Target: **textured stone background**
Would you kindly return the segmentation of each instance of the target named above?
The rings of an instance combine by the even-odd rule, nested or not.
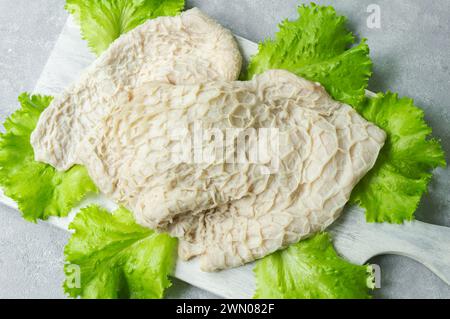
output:
[[[350,26],[359,36],[368,38],[375,66],[375,73],[370,85],[373,91],[391,90],[414,98],[426,111],[426,119],[432,125],[435,135],[442,139],[446,151],[450,155],[450,101],[448,97],[450,86],[450,8],[448,0],[336,0],[332,1],[315,1],[321,4],[331,4],[342,14],[348,17]],[[43,67],[67,17],[63,0],[0,0],[0,118],[2,122],[17,106],[16,98],[20,92],[33,89]],[[0,298],[64,298],[61,286],[62,280],[63,249],[69,234],[44,223],[32,224],[22,220],[18,212],[0,205]],[[273,35],[282,19],[296,17],[297,0],[197,0],[187,2],[189,7],[195,6],[199,7],[237,34],[257,42]],[[450,288],[423,266],[405,257],[393,256],[379,256],[370,261],[380,265],[382,270],[382,289],[376,292],[376,296],[388,298],[450,298]],[[450,226],[450,200],[448,193],[450,186],[450,169],[440,169],[433,181],[429,194],[424,199],[418,211],[418,219],[432,223]],[[169,298],[201,298],[214,296],[175,279],[173,287],[169,289]],[[366,22],[367,16],[366,9],[371,2],[381,7],[381,29],[368,29]]]

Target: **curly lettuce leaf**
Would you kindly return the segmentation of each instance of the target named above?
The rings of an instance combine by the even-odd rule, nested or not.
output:
[[[437,167],[446,165],[444,152],[440,144],[436,139],[430,138],[432,131],[424,120],[424,112],[419,108],[415,106],[413,100],[408,98],[399,98],[397,94],[388,92],[366,100],[366,102],[357,107],[358,112],[369,121],[373,122],[387,133],[387,141],[379,156],[376,165],[362,180],[352,192],[352,201],[365,208],[367,222],[381,222],[400,223],[414,219],[414,213],[423,194],[427,191],[427,187],[432,175],[432,170]]]
[[[66,8],[80,25],[83,39],[87,40],[89,46],[95,54],[99,55],[108,48],[111,43],[121,35],[135,28],[147,20],[160,16],[172,16],[177,14],[184,9],[184,0],[80,0],[66,0]]]
[[[246,78],[250,78],[269,69],[285,69],[305,78],[322,84],[334,99],[353,105],[361,103],[364,99],[365,93],[371,73],[372,65],[367,44],[363,41],[358,45],[349,49],[355,42],[354,36],[346,27],[346,17],[338,16],[332,7],[319,6],[313,4],[300,6],[298,10],[300,17],[294,21],[287,20],[280,24],[279,29],[273,40],[267,40],[259,45],[259,52],[253,56],[248,67]]]
[[[112,213],[98,206],[91,206],[81,210],[69,227],[74,232],[65,249],[66,263],[65,267],[66,279],[64,283],[64,289],[71,297],[94,298],[162,298],[165,289],[172,285],[168,277],[173,269],[176,259],[176,249],[177,241],[166,234],[160,234],[136,224],[133,216],[128,210],[121,208]]]
[[[352,264],[339,257],[334,249],[329,234],[325,233],[320,233],[309,239],[302,241],[283,250],[275,253],[257,262],[254,270],[257,289],[253,298],[276,299],[366,299],[371,298],[369,291],[374,288],[373,281],[372,269],[369,265],[361,266]]]
[[[34,160],[34,153],[30,141],[30,136],[35,127],[41,113],[51,103],[52,97],[48,96],[31,95],[24,93],[19,96],[21,108],[10,116],[4,123],[6,132],[0,135],[0,183],[6,195],[16,201],[25,219],[34,222],[38,219],[46,219],[50,216],[64,216],[85,197],[86,193],[96,192],[97,188],[91,180],[85,168],[76,165],[66,172],[59,172],[51,166]]]

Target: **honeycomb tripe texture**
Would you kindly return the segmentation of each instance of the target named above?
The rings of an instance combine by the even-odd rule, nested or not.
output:
[[[385,140],[385,133],[373,124],[365,120],[350,106],[334,101],[319,84],[310,82],[286,71],[270,70],[246,82],[229,82],[219,81],[193,85],[175,85],[160,83],[148,83],[134,91],[132,101],[111,111],[101,122],[101,134],[91,137],[84,145],[82,161],[101,190],[132,210],[140,224],[162,231],[166,231],[180,239],[179,254],[185,260],[199,255],[202,270],[211,271],[237,266],[260,258],[325,228],[338,218],[354,186],[373,166]],[[231,135],[227,132],[244,131],[250,128],[275,130],[276,141],[271,137],[271,146],[266,148],[269,158],[279,165],[268,165],[268,162],[235,160],[240,151],[237,141],[242,134]],[[195,123],[200,123],[202,130],[217,129],[224,134],[224,156],[211,161],[180,156],[180,149],[182,154],[210,150],[220,134],[212,135],[204,134],[199,144],[195,144]],[[260,136],[248,139],[245,150],[252,150]]]
[[[151,20],[123,35],[118,39],[83,73],[81,77],[54,100],[41,116],[36,128],[31,137],[31,143],[34,149],[36,160],[48,163],[60,170],[66,170],[75,164],[79,164],[77,157],[79,145],[86,133],[95,127],[100,118],[106,114],[113,105],[125,102],[130,98],[130,90],[147,81],[161,81],[176,84],[191,84],[215,80],[236,80],[240,74],[242,59],[237,43],[230,31],[224,28],[195,8],[174,17],[161,17]]]

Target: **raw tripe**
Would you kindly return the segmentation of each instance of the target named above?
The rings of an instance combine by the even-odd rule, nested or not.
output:
[[[36,160],[48,163],[60,170],[66,170],[75,164],[79,164],[77,156],[79,152],[78,148],[86,133],[92,131],[101,117],[107,114],[109,109],[114,105],[128,101],[131,97],[130,90],[148,81],[161,81],[176,84],[191,84],[214,80],[236,80],[240,74],[242,58],[232,33],[195,8],[174,17],[160,17],[149,21],[120,37],[84,73],[79,80],[65,90],[62,95],[58,96],[42,114],[36,128],[31,137],[31,143],[34,149]]]
[[[175,85],[164,83],[147,83],[132,92],[133,97],[129,103],[115,107],[99,124],[99,131],[89,137],[83,145],[80,158],[101,191],[132,210],[140,224],[162,231],[166,231],[180,239],[179,254],[184,260],[200,255],[202,270],[212,271],[240,265],[260,258],[325,228],[338,218],[355,185],[373,166],[386,138],[385,133],[375,125],[365,120],[350,106],[332,100],[323,87],[283,70],[270,70],[246,82],[232,82],[218,81],[192,85]],[[232,162],[238,150],[235,139],[225,143],[232,150],[225,153],[225,161],[185,161],[173,160],[173,155],[187,149],[198,151],[199,146],[188,142],[195,133],[195,123],[201,123],[202,129],[216,128],[222,131],[247,128],[271,128],[277,130],[277,146],[270,155],[278,160],[278,166],[269,174],[261,168],[268,163]],[[214,141],[205,138],[200,148],[208,150]],[[175,132],[184,132],[181,139]]]

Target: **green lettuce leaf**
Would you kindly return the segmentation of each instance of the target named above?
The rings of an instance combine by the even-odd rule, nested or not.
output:
[[[65,172],[58,172],[52,166],[34,161],[34,153],[30,143],[30,136],[35,127],[41,113],[51,103],[52,97],[47,96],[31,95],[24,93],[19,96],[21,108],[10,116],[4,123],[6,132],[0,135],[0,183],[6,195],[16,201],[25,219],[34,222],[38,219],[46,219],[50,216],[66,216],[72,208],[80,202],[87,193],[98,191],[86,171],[82,166],[75,166]]]
[[[284,250],[275,253],[257,262],[254,270],[256,282],[255,298],[275,299],[363,299],[372,297],[369,292],[373,287],[372,267],[368,266],[360,266],[349,263],[337,255],[331,242],[330,236],[326,233],[320,233],[309,239],[300,242]]]
[[[133,29],[147,20],[160,16],[172,16],[178,14],[184,7],[184,0],[85,0],[66,0],[66,8],[80,25],[83,39],[87,40],[89,46],[95,54],[99,55],[108,48],[111,43],[121,35]]]
[[[352,201],[366,209],[366,219],[370,222],[381,222],[400,223],[413,219],[415,211],[423,194],[427,191],[427,186],[432,176],[432,170],[437,167],[446,165],[444,152],[438,140],[430,138],[432,131],[424,120],[424,112],[413,104],[413,100],[406,98],[399,98],[397,94],[387,93],[366,100],[366,102],[357,107],[358,112],[369,121],[373,122],[385,131],[388,135],[386,143],[380,154],[375,166],[362,180],[352,192]]]
[[[176,258],[176,247],[177,241],[166,234],[159,234],[135,223],[133,215],[127,210],[123,208],[118,209],[112,214],[106,210],[97,206],[91,206],[81,210],[69,227],[74,232],[65,249],[66,263],[65,267],[66,279],[64,285],[65,290],[71,297],[94,298],[162,298],[165,289],[171,285],[168,276],[173,269]]]
[[[251,60],[247,70],[247,80],[268,69],[285,69],[312,81],[320,82],[335,99],[353,105],[361,103],[364,99],[365,93],[371,73],[372,63],[369,54],[369,49],[365,41],[349,49],[355,42],[354,36],[346,27],[346,17],[338,16],[332,7],[319,6],[313,4],[300,6],[298,10],[300,17],[294,21],[287,20],[280,24],[279,29],[273,40],[267,40],[259,45],[259,51]]]

